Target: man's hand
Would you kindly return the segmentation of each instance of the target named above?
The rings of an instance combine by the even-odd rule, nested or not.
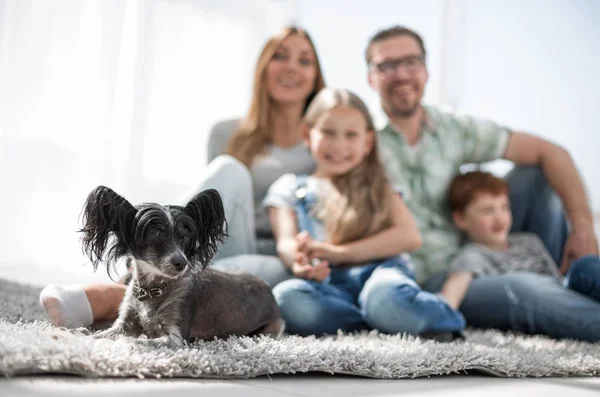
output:
[[[567,217],[571,222],[573,227],[569,238],[564,248],[564,254],[560,264],[561,273],[566,273],[572,261],[589,254],[598,254],[598,243],[594,234],[592,213],[582,179],[569,153],[564,149],[548,141],[532,135],[518,132],[513,132],[510,136],[508,146],[505,153],[504,158],[518,165],[530,165],[541,166],[542,170],[550,185],[556,192],[560,198],[565,209]]]
[[[298,249],[297,247],[298,252],[304,253],[308,258],[310,262],[314,259],[323,260],[328,261],[331,265],[335,265],[343,261],[343,254],[342,249],[338,246],[330,243],[313,240],[307,232],[301,232],[296,237]]]
[[[309,261],[308,256],[301,252],[297,252],[295,261],[292,267],[292,271],[296,277],[301,278],[306,280],[317,281],[319,282],[324,280],[325,278],[329,276],[331,270],[327,261],[321,260],[318,264],[313,266]]]
[[[598,242],[595,236],[593,229],[587,228],[590,230],[574,228],[571,233],[564,248],[563,256],[560,267],[561,273],[566,274],[572,262],[586,255],[599,255]]]

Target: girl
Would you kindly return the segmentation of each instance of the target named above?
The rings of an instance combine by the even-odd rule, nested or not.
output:
[[[330,334],[340,330],[348,332],[372,328],[391,334],[403,332],[419,335],[430,333],[460,333],[465,325],[462,315],[436,296],[421,290],[415,281],[409,256],[401,253],[417,249],[422,242],[416,223],[398,193],[391,188],[379,159],[373,122],[365,105],[357,96],[346,90],[323,89],[313,100],[303,120],[304,142],[316,160],[316,169],[310,176],[285,174],[270,187],[263,203],[269,210],[279,256],[297,278],[281,282],[272,290],[286,320],[288,332],[301,335]]]
[[[216,267],[222,269],[238,268],[255,274],[272,285],[292,276],[277,258],[267,212],[259,205],[269,186],[280,176],[287,172],[300,173],[313,172],[314,161],[301,142],[300,123],[307,106],[318,91],[324,87],[324,79],[314,44],[306,31],[295,27],[288,27],[270,39],[264,47],[257,61],[253,92],[248,114],[241,120],[230,120],[217,124],[210,133],[208,144],[208,165],[203,172],[203,180],[180,199],[183,204],[198,192],[210,188],[216,188],[223,198],[230,236],[214,258]],[[95,321],[116,319],[126,288],[123,283],[62,287],[50,285],[41,292],[40,300],[54,325],[68,327],[89,326]]]

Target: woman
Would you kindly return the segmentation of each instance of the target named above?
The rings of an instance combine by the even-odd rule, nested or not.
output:
[[[233,120],[217,124],[210,133],[208,145],[208,163],[202,182],[183,197],[180,202],[187,202],[195,193],[208,188],[216,188],[222,196],[229,227],[229,237],[216,255],[214,267],[222,269],[240,268],[257,275],[272,285],[292,276],[277,257],[267,212],[260,205],[270,185],[284,173],[311,173],[315,162],[302,143],[300,125],[304,112],[314,96],[325,84],[315,47],[310,37],[304,30],[289,26],[267,41],[259,57],[256,68],[252,98],[248,114],[240,121]],[[126,288],[123,283],[59,287],[51,284],[41,292],[40,301],[54,325],[67,327],[89,326],[96,321],[115,320]]]

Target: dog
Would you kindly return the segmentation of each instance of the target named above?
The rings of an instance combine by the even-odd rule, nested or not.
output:
[[[215,189],[204,190],[191,199],[184,207],[172,205],[163,206],[155,203],[141,204],[135,207],[123,197],[106,186],[99,186],[89,193],[83,208],[82,249],[91,262],[95,272],[102,263],[106,265],[109,276],[111,267],[124,257],[130,266],[131,276],[117,319],[111,327],[92,336],[96,338],[116,339],[121,336],[139,337],[145,335],[145,342],[157,346],[180,347],[197,339],[206,340],[236,336],[264,334],[279,337],[284,332],[285,324],[268,284],[257,277],[247,273],[219,271],[208,266],[218,247],[227,236],[227,224],[221,197]]]

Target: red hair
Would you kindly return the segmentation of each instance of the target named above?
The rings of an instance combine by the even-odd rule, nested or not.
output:
[[[451,184],[449,190],[448,199],[451,212],[463,212],[469,204],[473,202],[477,195],[483,193],[487,193],[495,196],[506,195],[509,191],[507,182],[503,179],[495,176],[489,172],[479,171],[471,171],[456,177]]]

